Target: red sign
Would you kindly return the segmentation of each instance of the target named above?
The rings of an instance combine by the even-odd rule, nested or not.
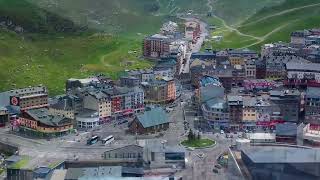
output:
[[[19,97],[12,96],[11,98],[10,96],[10,105],[17,106],[21,105],[20,104],[20,100]]]

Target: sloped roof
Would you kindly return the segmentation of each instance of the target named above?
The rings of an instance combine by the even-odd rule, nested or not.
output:
[[[26,111],[26,113],[34,119],[46,125],[51,126],[63,126],[63,125],[71,123],[72,120],[62,115],[53,115],[49,113],[48,109],[44,108],[39,108],[41,109],[31,109]]]
[[[149,111],[145,111],[144,114],[138,115],[137,116],[137,120],[141,123],[144,128],[146,128],[162,124],[168,123],[168,116],[167,114],[162,108],[158,107],[153,109],[152,109]]]
[[[224,88],[222,87],[211,85],[210,86],[202,87],[200,88],[201,98],[201,102],[205,102],[213,98],[222,97],[224,96]]]

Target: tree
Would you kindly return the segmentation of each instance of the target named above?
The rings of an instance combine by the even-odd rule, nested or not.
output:
[[[194,134],[192,130],[190,128],[188,135],[188,141],[192,141],[194,138]]]
[[[200,132],[198,132],[197,139],[200,140],[201,138]]]

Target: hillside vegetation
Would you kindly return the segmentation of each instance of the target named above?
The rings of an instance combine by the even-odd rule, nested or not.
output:
[[[160,0],[156,1],[144,0],[79,0],[75,1],[63,0],[0,0],[0,22],[5,22],[6,28],[0,28],[0,66],[3,70],[0,74],[0,91],[8,90],[14,88],[43,84],[48,86],[51,95],[63,93],[65,80],[72,77],[80,78],[99,73],[103,73],[113,78],[117,78],[126,69],[147,68],[151,66],[151,62],[140,59],[141,53],[141,42],[144,36],[158,32],[162,23],[178,13],[187,12],[193,8],[193,12],[206,11],[207,7],[202,5],[207,0]],[[17,27],[23,27],[24,32],[13,33]]]
[[[261,10],[246,20],[240,23],[240,25],[231,27],[220,18],[214,17],[215,21],[220,21],[218,24],[219,28],[211,35],[223,35],[224,37],[221,42],[213,42],[205,45],[220,49],[227,48],[249,48],[259,50],[262,44],[271,42],[284,41],[289,41],[290,33],[293,31],[319,27],[320,13],[320,2],[317,0],[307,0],[303,1],[299,0],[287,0],[284,2],[274,6],[262,8]]]

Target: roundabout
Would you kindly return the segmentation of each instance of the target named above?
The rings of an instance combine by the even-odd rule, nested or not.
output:
[[[181,145],[185,146],[186,147],[198,149],[205,148],[214,147],[212,146],[216,145],[216,141],[210,139],[204,138],[206,139],[198,139],[188,140],[190,139],[182,141],[181,140]]]

